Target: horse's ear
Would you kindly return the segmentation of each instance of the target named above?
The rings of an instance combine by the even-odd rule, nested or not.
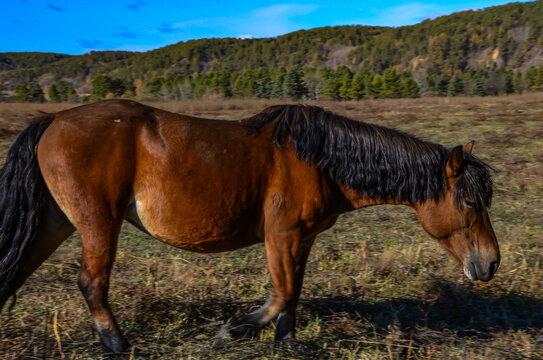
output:
[[[446,169],[448,177],[454,176],[458,176],[463,160],[464,160],[463,147],[464,146],[460,145],[451,150],[447,162]]]
[[[464,150],[470,153],[472,153],[473,147],[475,142],[476,141],[472,140],[463,147]]]

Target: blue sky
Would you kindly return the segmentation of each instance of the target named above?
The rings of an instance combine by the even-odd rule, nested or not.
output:
[[[94,50],[120,50],[145,51],[192,39],[216,37],[271,37],[297,30],[325,26],[360,24],[365,25],[398,26],[415,24],[423,20],[467,9],[479,9],[511,2],[498,0],[444,1],[423,0],[415,1],[376,0],[372,1],[332,0],[320,1],[298,1],[294,2],[230,0],[186,1],[132,0],[111,1],[99,0],[89,1],[67,0],[0,0],[0,52],[15,51],[34,51],[79,54]]]

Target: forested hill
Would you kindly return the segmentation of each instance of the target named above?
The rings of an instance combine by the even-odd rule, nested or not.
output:
[[[298,31],[274,38],[248,39],[225,38],[193,40],[179,43],[143,53],[112,51],[104,51],[75,56],[46,53],[0,53],[0,83],[6,91],[12,91],[17,84],[38,84],[45,89],[54,82],[63,79],[76,89],[78,93],[89,93],[94,79],[100,75],[121,79],[140,94],[150,82],[180,77],[194,79],[198,74],[241,73],[248,70],[273,72],[281,68],[302,67],[305,74],[324,68],[335,69],[346,66],[352,73],[363,70],[371,74],[382,74],[386,69],[393,68],[400,74],[403,70],[422,80],[431,74],[438,77],[445,73],[448,77],[490,67],[516,71],[524,74],[532,68],[543,64],[543,0],[526,3],[514,3],[473,11],[465,11],[431,20],[426,20],[416,25],[396,28],[360,26],[325,27]]]

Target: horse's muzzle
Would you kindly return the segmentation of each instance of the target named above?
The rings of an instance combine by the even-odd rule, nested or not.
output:
[[[499,266],[499,259],[491,259],[486,261],[480,256],[477,254],[475,255],[470,255],[467,259],[464,265],[464,273],[470,280],[474,281],[476,280],[487,281],[491,280],[493,276],[497,270]]]

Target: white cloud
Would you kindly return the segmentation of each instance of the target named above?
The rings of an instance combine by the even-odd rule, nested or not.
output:
[[[427,18],[435,17],[437,14],[441,15],[445,15],[447,11],[442,6],[433,4],[425,4],[417,2],[414,2],[397,6],[379,9],[371,8],[369,16],[365,17],[335,21],[334,25],[353,24],[384,26],[398,26],[415,24]]]
[[[319,8],[320,6],[312,4],[301,4],[292,3],[288,4],[281,4],[255,9],[248,12],[222,17],[204,18],[178,22],[172,25],[171,28],[181,30],[185,33],[190,35],[191,30],[201,32],[207,30],[210,35],[219,33],[223,36],[236,36],[233,34],[244,34],[251,33],[250,37],[269,37],[283,34],[300,29],[307,25],[299,21],[302,16],[310,14]],[[238,35],[239,38],[246,35]]]
[[[243,40],[247,39],[251,39],[255,38],[255,36],[248,34],[240,34],[236,37]]]
[[[265,18],[272,18],[285,17],[289,18],[299,16],[306,15],[311,13],[318,9],[320,6],[312,4],[279,4],[253,10],[250,13],[252,16],[264,19]]]

